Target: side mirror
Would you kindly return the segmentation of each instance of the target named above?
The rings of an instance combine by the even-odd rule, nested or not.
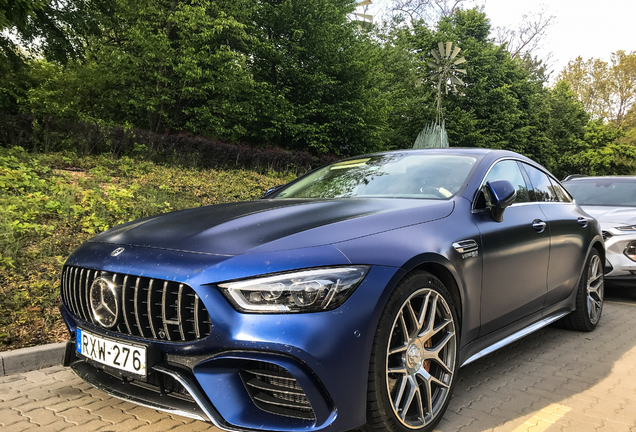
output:
[[[486,182],[486,188],[490,198],[491,204],[491,213],[494,221],[502,223],[504,210],[514,202],[516,198],[516,190],[510,181],[506,180],[495,180]]]
[[[265,199],[266,198],[275,192],[281,189],[285,184],[281,185],[278,185],[267,190],[267,191],[263,197],[261,198]]]

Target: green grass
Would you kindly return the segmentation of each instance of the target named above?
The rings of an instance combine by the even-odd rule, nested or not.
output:
[[[220,171],[158,165],[147,161],[128,158],[116,159],[104,156],[78,157],[73,154],[31,154],[20,148],[0,148],[0,351],[63,340],[67,338],[66,329],[59,315],[59,278],[63,263],[73,250],[90,237],[113,226],[142,217],[170,211],[219,203],[250,200],[261,197],[268,188],[289,181],[294,177],[275,173],[261,174],[252,171],[238,170]]]

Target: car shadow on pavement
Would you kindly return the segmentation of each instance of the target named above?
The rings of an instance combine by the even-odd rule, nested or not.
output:
[[[572,431],[581,432],[589,430],[625,431],[636,430],[636,370],[633,366],[636,362],[636,290],[608,289],[601,322],[594,332],[582,333],[550,327],[542,329],[488,356],[462,368],[447,412],[436,430],[443,432],[459,431],[463,432],[478,431]]]

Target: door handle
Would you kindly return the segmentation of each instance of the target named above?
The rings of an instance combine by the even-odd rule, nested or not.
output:
[[[577,220],[577,223],[583,228],[584,228],[588,226],[588,221],[587,219],[583,217],[579,217]]]
[[[533,229],[539,233],[545,232],[544,231],[547,225],[546,222],[543,221],[539,219],[535,219],[532,224]]]

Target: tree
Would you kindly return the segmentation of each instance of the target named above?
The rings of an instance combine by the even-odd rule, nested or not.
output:
[[[553,24],[556,17],[552,15],[548,15],[545,8],[537,13],[522,14],[522,21],[517,29],[501,26],[495,28],[494,40],[496,44],[504,46],[510,53],[513,58],[522,58],[526,56],[534,57],[537,50],[546,34],[549,27]]]
[[[413,24],[420,20],[431,23],[436,22],[440,19],[452,16],[461,6],[467,0],[393,0],[390,10],[393,14],[406,18]]]
[[[547,101],[549,112],[547,134],[555,149],[554,160],[555,158],[554,174],[562,178],[572,173],[578,173],[578,169],[572,160],[572,156],[589,149],[589,145],[584,140],[587,126],[590,117],[581,104],[574,96],[567,83],[559,81],[554,88],[547,91]]]
[[[619,142],[624,135],[623,130],[611,123],[605,123],[600,118],[589,122],[590,114],[586,112],[582,104],[578,101],[566,82],[560,80],[555,87],[548,92],[550,109],[549,126],[549,137],[556,147],[557,157],[557,163],[553,173],[558,176],[564,177],[569,174],[608,175],[633,173],[635,167],[636,149],[632,146]]]
[[[389,124],[383,137],[383,141],[390,148],[399,149],[412,148],[418,134],[429,120],[435,118],[435,89],[424,81],[422,66],[426,56],[414,46],[428,46],[433,44],[434,36],[427,26],[419,25],[411,27],[401,25],[401,19],[395,17],[394,21],[386,22],[382,28],[377,28],[373,38],[381,42],[381,51],[379,73],[381,78],[376,81],[381,93],[389,102]]]
[[[45,0],[0,0],[0,29],[13,32],[14,39],[5,31],[0,34],[0,49],[5,57],[15,60],[15,53],[20,51],[13,40],[18,39],[23,46],[29,46],[30,50],[43,54],[45,57],[65,63],[70,59],[81,59],[83,55],[84,43],[87,36],[99,33],[99,19],[111,13],[114,0],[67,0],[63,1]]]
[[[228,14],[236,2],[213,2],[206,0],[194,0],[187,2],[172,0],[143,0],[133,3],[123,0],[119,0],[112,14],[101,16],[101,35],[87,38],[86,62],[69,68],[69,72],[83,75],[85,83],[79,83],[83,104],[80,112],[118,124],[130,123],[135,126],[158,132],[185,130],[228,139],[235,138],[245,131],[236,129],[236,116],[242,116],[246,105],[241,95],[245,86],[249,87],[250,79],[245,63],[246,55],[240,51],[240,45],[248,37],[242,24]]]
[[[583,104],[586,110],[595,118],[600,118],[614,123],[619,126],[623,125],[628,113],[636,101],[636,52],[627,53],[620,50],[612,53],[610,63],[594,58],[584,61],[581,57],[577,57],[574,61],[570,61],[564,70],[559,74],[558,78],[568,83],[574,94]]]
[[[353,9],[354,4],[348,0],[307,0],[302,2],[289,0],[264,0],[253,10],[249,31],[255,42],[250,53],[249,67],[255,83],[255,93],[252,99],[258,112],[248,124],[245,138],[252,142],[271,143],[288,148],[308,148],[320,153],[331,152],[346,155],[379,149],[382,143],[382,135],[387,123],[386,99],[377,89],[377,64],[380,54],[376,43],[363,31],[357,31],[357,25],[348,21],[347,16]]]
[[[458,11],[452,16],[439,21],[435,42],[450,41],[462,48],[462,54],[466,59],[467,76],[463,79],[465,84],[457,94],[447,95],[446,125],[451,146],[499,148],[513,150],[529,156],[549,167],[554,164],[552,144],[547,136],[547,111],[542,83],[530,79],[530,74],[502,47],[495,44],[490,38],[490,24],[485,14],[477,9]],[[422,53],[427,53],[434,45],[420,46]]]

